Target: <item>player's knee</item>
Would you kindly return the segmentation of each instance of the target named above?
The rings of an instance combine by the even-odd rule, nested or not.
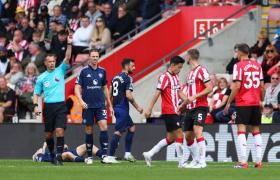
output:
[[[136,131],[136,127],[135,126],[131,126],[133,127],[129,128],[129,132],[135,133],[134,132]]]
[[[99,126],[101,131],[107,131],[108,130],[107,123],[106,121],[101,121],[103,122],[99,122]]]
[[[92,134],[93,132],[93,126],[86,126],[85,130],[87,134]]]
[[[115,131],[114,134],[118,136],[122,136],[122,133],[118,131]]]
[[[51,132],[47,132],[46,135],[46,139],[52,139],[53,137],[53,133]]]
[[[64,135],[64,129],[62,128],[57,128],[56,131],[56,136],[59,137],[63,137]]]

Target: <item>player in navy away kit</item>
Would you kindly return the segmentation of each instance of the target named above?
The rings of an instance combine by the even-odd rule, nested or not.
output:
[[[75,87],[75,94],[78,98],[80,102],[83,107],[83,122],[86,126],[86,136],[85,140],[87,149],[88,158],[85,160],[86,164],[93,164],[92,158],[93,136],[93,130],[94,118],[98,124],[100,128],[100,139],[101,148],[105,156],[107,153],[108,144],[107,123],[107,115],[105,99],[108,105],[112,116],[113,114],[113,108],[111,102],[109,98],[109,92],[107,86],[107,82],[106,73],[105,69],[98,66],[98,62],[100,55],[98,50],[94,49],[89,52],[89,64],[81,70],[80,74],[77,79]]]
[[[110,144],[110,150],[109,154],[113,163],[119,163],[115,160],[114,155],[119,143],[119,140],[126,130],[128,130],[126,135],[125,144],[125,154],[124,159],[131,162],[135,162],[135,158],[131,155],[131,149],[133,138],[135,131],[135,126],[129,114],[129,102],[134,106],[139,113],[143,113],[143,108],[138,105],[134,99],[132,95],[133,88],[132,83],[132,79],[128,74],[132,74],[135,69],[135,64],[133,59],[126,58],[121,62],[122,68],[122,72],[114,77],[111,83],[110,92],[111,97],[113,97],[113,101],[114,113],[116,120],[115,131]]]

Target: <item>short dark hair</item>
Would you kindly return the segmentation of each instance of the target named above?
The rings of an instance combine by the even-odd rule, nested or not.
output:
[[[93,52],[98,52],[99,56],[100,55],[100,51],[99,50],[94,48],[95,49],[90,49],[89,51],[89,55]]]
[[[241,44],[237,44],[236,43],[235,48],[245,54],[249,54],[250,52],[250,47],[245,43],[239,43]]]
[[[124,58],[122,62],[121,63],[122,68],[123,68],[127,65],[129,65],[132,61],[134,64],[135,60],[134,59],[128,58]]]
[[[80,18],[82,19],[87,18],[89,20],[90,19],[89,16],[84,15]]]
[[[60,30],[58,33],[58,35],[68,35],[67,31],[65,30]]]
[[[46,62],[47,58],[48,57],[53,57],[57,58],[57,55],[53,53],[50,53],[46,55],[45,60]]]
[[[197,49],[190,49],[190,51],[189,49],[187,53],[191,58],[192,59],[198,60],[200,56],[199,50]]]
[[[182,57],[178,56],[173,56],[175,57],[172,57],[170,61],[170,66],[171,64],[175,65],[180,64],[184,64],[185,62],[185,61]]]

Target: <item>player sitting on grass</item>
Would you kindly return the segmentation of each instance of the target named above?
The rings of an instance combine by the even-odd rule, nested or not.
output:
[[[84,162],[85,160],[84,156],[86,155],[86,146],[87,145],[83,144],[74,149],[75,150],[69,150],[67,145],[64,146],[64,151],[62,154],[62,160],[65,162]],[[51,157],[50,153],[46,151],[46,143],[44,143],[43,147],[37,150],[35,154],[32,157],[33,161],[36,162],[50,162],[51,158]],[[108,156],[103,155],[103,152],[95,146],[93,145],[92,153],[98,157],[100,158],[102,163],[108,164],[112,163],[109,160]]]

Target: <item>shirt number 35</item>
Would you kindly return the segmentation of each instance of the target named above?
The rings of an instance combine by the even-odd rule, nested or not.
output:
[[[246,77],[245,81],[244,86],[246,89],[249,89],[253,87],[254,88],[258,88],[260,85],[260,72],[244,72],[244,74]]]

